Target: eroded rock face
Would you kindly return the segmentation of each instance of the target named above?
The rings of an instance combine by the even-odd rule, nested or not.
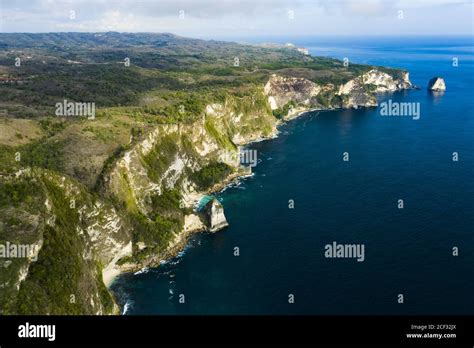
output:
[[[375,93],[393,92],[404,89],[408,89],[412,87],[408,72],[401,72],[400,77],[396,78],[384,72],[374,69],[373,69],[368,72],[354,79],[339,87],[338,95],[345,96],[343,107],[376,106],[377,104]]]
[[[446,89],[446,85],[444,79],[440,77],[435,77],[431,79],[430,80],[428,84],[428,89],[432,91],[445,91]]]
[[[203,118],[192,123],[180,125],[174,124],[158,126],[143,139],[128,150],[124,154],[116,163],[105,179],[105,194],[123,202],[127,202],[128,207],[139,211],[145,215],[150,214],[149,200],[151,196],[160,194],[166,189],[178,189],[183,195],[183,200],[187,202],[190,195],[194,195],[196,188],[187,180],[189,171],[196,171],[211,160],[218,160],[236,168],[240,165],[236,148],[227,146],[231,141],[236,145],[245,144],[251,141],[267,137],[271,137],[277,132],[275,118],[270,114],[256,108],[254,113],[246,114],[235,112],[232,107],[235,101],[229,98],[225,104],[214,103],[206,106]],[[155,167],[151,168],[144,159],[151,155],[155,158],[161,158],[166,165],[159,168]],[[263,88],[259,87],[262,100],[266,98],[263,94]],[[185,207],[192,207],[193,203],[191,199]]]
[[[215,198],[206,204],[205,211],[207,222],[207,227],[209,232],[215,232],[220,230],[228,226],[228,223],[224,214],[224,209],[221,203]]]
[[[377,105],[375,93],[390,92],[412,88],[408,72],[399,72],[393,76],[389,74],[376,69],[372,69],[366,73],[338,86],[335,86],[331,84],[319,85],[305,78],[285,77],[273,74],[265,86],[264,91],[267,96],[272,111],[283,107],[290,102],[307,108],[308,109],[313,108],[328,109],[335,108],[368,107]]]
[[[401,77],[397,79],[386,73],[374,69],[361,76],[361,78],[364,84],[370,84],[376,86],[375,92],[391,92],[396,91],[402,89],[409,89],[412,85],[409,80],[409,76],[408,72],[401,73]]]
[[[312,97],[318,95],[322,87],[309,80],[303,78],[289,77],[285,77],[273,74],[265,86],[264,91],[268,97],[268,101],[272,110],[283,107],[286,104],[291,101],[301,104],[310,105],[310,101]]]
[[[377,106],[377,101],[375,95],[375,87],[373,90],[369,90],[364,86],[374,86],[374,84],[365,83],[364,80],[365,75],[349,81],[343,85],[340,86],[337,95],[342,97],[342,108],[356,108],[360,106],[366,107]]]

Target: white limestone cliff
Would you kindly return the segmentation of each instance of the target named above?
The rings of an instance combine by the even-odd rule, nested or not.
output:
[[[368,107],[377,105],[375,93],[392,92],[412,88],[408,72],[400,71],[394,76],[376,69],[373,69],[365,73],[338,86],[330,84],[321,85],[304,78],[288,77],[273,74],[265,86],[264,91],[267,96],[269,104],[272,110],[282,108],[290,102],[298,106],[291,106],[288,115],[291,116],[296,111],[300,112],[312,108],[323,109]]]

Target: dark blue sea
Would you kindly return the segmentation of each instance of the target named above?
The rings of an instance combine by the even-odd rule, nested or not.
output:
[[[124,274],[115,280],[112,289],[127,314],[470,314],[474,311],[474,52],[472,37],[454,37],[384,38],[280,38],[281,43],[291,42],[309,48],[311,54],[340,58],[349,58],[349,62],[404,68],[410,71],[410,79],[422,89],[378,96],[381,101],[420,103],[420,119],[409,117],[382,117],[378,108],[309,113],[281,127],[279,138],[250,145],[258,152],[259,162],[254,169],[255,176],[219,194],[230,226],[219,233],[195,235],[183,253],[163,266],[138,275]],[[325,245],[333,242],[365,245],[365,260],[361,263],[352,258],[325,258]],[[436,75],[444,77],[448,89],[442,95],[426,91],[428,80]],[[343,152],[349,152],[349,162],[343,161]],[[398,199],[404,200],[404,209],[398,209]],[[294,210],[288,207],[289,199],[294,200]],[[398,303],[398,294],[403,294],[404,303]],[[459,255],[453,256],[453,247],[458,247]],[[458,153],[458,161],[453,161],[453,151]],[[184,294],[184,303],[179,303],[179,294]],[[234,256],[235,247],[239,248],[240,256]],[[289,303],[289,294],[294,295],[294,303]],[[453,66],[453,58],[457,58],[458,66]]]

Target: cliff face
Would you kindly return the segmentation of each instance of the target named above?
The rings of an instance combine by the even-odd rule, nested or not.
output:
[[[320,85],[305,78],[271,75],[267,83],[246,97],[229,96],[219,102],[207,105],[201,119],[192,123],[159,125],[146,134],[137,138],[114,161],[104,176],[99,195],[90,193],[86,188],[74,180],[40,169],[26,170],[13,177],[1,179],[0,183],[26,192],[25,199],[10,205],[0,205],[1,230],[7,231],[8,240],[37,246],[30,258],[4,261],[0,264],[6,271],[0,273],[0,307],[3,313],[94,314],[117,313],[117,308],[105,286],[119,272],[157,265],[182,247],[190,233],[206,230],[212,232],[227,226],[223,206],[216,200],[210,200],[201,215],[192,210],[202,195],[212,190],[216,177],[220,182],[227,177],[248,173],[240,165],[238,158],[239,146],[256,140],[276,136],[279,119],[274,115],[277,110],[286,120],[305,110],[343,108],[376,105],[375,93],[411,88],[407,73],[399,73],[396,77],[377,70],[372,70],[339,86],[331,84]],[[6,218],[14,213],[24,222]]]
[[[391,92],[411,88],[408,72],[399,72],[396,77],[375,69],[373,69],[368,72],[337,87],[332,84],[319,85],[313,82],[303,78],[289,78],[276,75],[272,75],[265,86],[265,92],[268,97],[268,101],[272,110],[285,107],[290,102],[295,103],[290,108],[289,117],[306,108],[309,109],[314,108],[319,109],[368,107],[377,105],[376,93]]]
[[[343,97],[343,102],[342,107],[349,108],[377,106],[377,102],[375,93],[391,92],[411,88],[411,83],[408,77],[408,73],[402,73],[401,77],[397,79],[386,73],[373,69],[359,77],[350,81],[345,84],[340,86],[337,94]]]
[[[131,221],[135,231],[133,251],[119,263],[107,265],[107,271],[113,273],[138,269],[148,266],[158,265],[161,260],[170,256],[184,244],[188,235],[193,232],[206,230],[214,232],[226,226],[221,204],[214,204],[212,209],[199,214],[192,210],[199,200],[213,185],[203,188],[196,181],[196,175],[204,170],[212,171],[219,167],[215,163],[224,163],[229,168],[226,177],[233,177],[248,171],[240,165],[237,145],[276,135],[277,120],[271,114],[261,87],[251,99],[227,98],[224,103],[207,104],[203,118],[191,124],[171,125],[161,125],[142,138],[119,158],[105,179],[103,189],[104,195],[121,205]],[[163,197],[169,197],[174,195],[176,200],[165,200],[161,203]]]
[[[248,113],[236,111],[233,99],[224,104],[216,104],[208,105],[202,119],[194,123],[179,125],[175,124],[159,126],[129,150],[119,159],[111,172],[106,179],[106,193],[114,196],[126,204],[128,210],[148,213],[151,196],[176,187],[184,193],[184,201],[186,206],[190,206],[193,195],[196,191],[196,187],[188,180],[189,173],[197,171],[210,162],[215,161],[223,162],[234,168],[239,166],[237,153],[239,144],[243,144],[275,134],[277,121],[266,111],[266,105],[260,108],[254,100],[250,105],[256,109]],[[265,98],[260,90],[260,99]]]
[[[10,206],[0,206],[1,220],[7,222],[1,225],[7,235],[10,245],[29,246],[33,252],[28,258],[20,257],[1,262],[1,266],[5,271],[0,272],[0,306],[2,314],[14,313],[27,314],[116,314],[118,309],[115,305],[102,280],[102,265],[109,264],[131,250],[130,226],[118,215],[116,210],[110,203],[104,202],[89,194],[82,185],[73,180],[42,169],[27,169],[17,173],[14,177],[6,179],[3,184],[30,192],[24,200],[18,200]],[[14,210],[23,211],[23,220],[6,218]]]
[[[199,170],[212,161],[217,161],[225,163],[236,170],[240,164],[238,160],[238,145],[271,136],[276,132],[276,121],[267,111],[257,107],[253,113],[247,114],[235,112],[231,101],[227,104],[213,104],[207,106],[205,114],[202,119],[192,124],[159,126],[129,150],[119,159],[106,179],[106,194],[111,195],[124,203],[129,211],[139,211],[145,214],[150,213],[150,198],[154,195],[160,195],[164,190],[176,188],[183,193],[183,203],[185,207],[191,207],[194,202],[197,187],[188,179],[190,174]]]
[[[304,105],[309,107],[312,103],[312,98],[318,95],[321,91],[322,87],[311,81],[303,78],[289,77],[285,77],[273,74],[267,83],[264,88],[265,93],[268,97],[269,104],[272,110],[282,107],[288,103],[293,102]]]

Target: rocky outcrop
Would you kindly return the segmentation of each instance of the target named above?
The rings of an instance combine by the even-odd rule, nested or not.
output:
[[[412,88],[412,85],[409,79],[409,73],[401,71],[402,72],[397,72],[398,76],[394,77],[384,72],[374,69],[362,75],[360,78],[363,84],[368,85],[372,85],[376,86],[375,91],[376,93],[387,92],[393,92],[399,90]]]
[[[368,107],[377,105],[376,93],[391,92],[412,88],[408,72],[398,71],[392,75],[376,69],[372,69],[366,73],[336,87],[332,84],[319,85],[305,78],[285,77],[273,74],[265,86],[264,90],[268,98],[268,101],[272,110],[285,107],[291,103],[288,114],[304,111],[306,109],[320,109]]]
[[[215,198],[214,198],[208,202],[205,207],[204,212],[205,210],[206,222],[207,228],[209,232],[215,232],[220,230],[228,226],[228,223],[225,216],[223,207],[219,201]]]
[[[291,101],[296,103],[305,105],[309,107],[311,104],[311,98],[318,95],[322,87],[313,82],[304,78],[289,77],[285,77],[274,74],[273,73],[263,89],[268,98],[269,104],[272,110],[282,107]]]
[[[430,80],[428,84],[428,90],[435,91],[445,91],[446,89],[446,85],[444,79],[441,77],[435,77],[431,79]]]
[[[411,88],[411,83],[409,80],[408,73],[403,73],[399,78],[395,78],[387,73],[374,69],[373,69],[368,72],[340,86],[337,94],[343,97],[342,108],[359,107],[366,107],[377,106],[376,93],[392,92],[404,89]]]

